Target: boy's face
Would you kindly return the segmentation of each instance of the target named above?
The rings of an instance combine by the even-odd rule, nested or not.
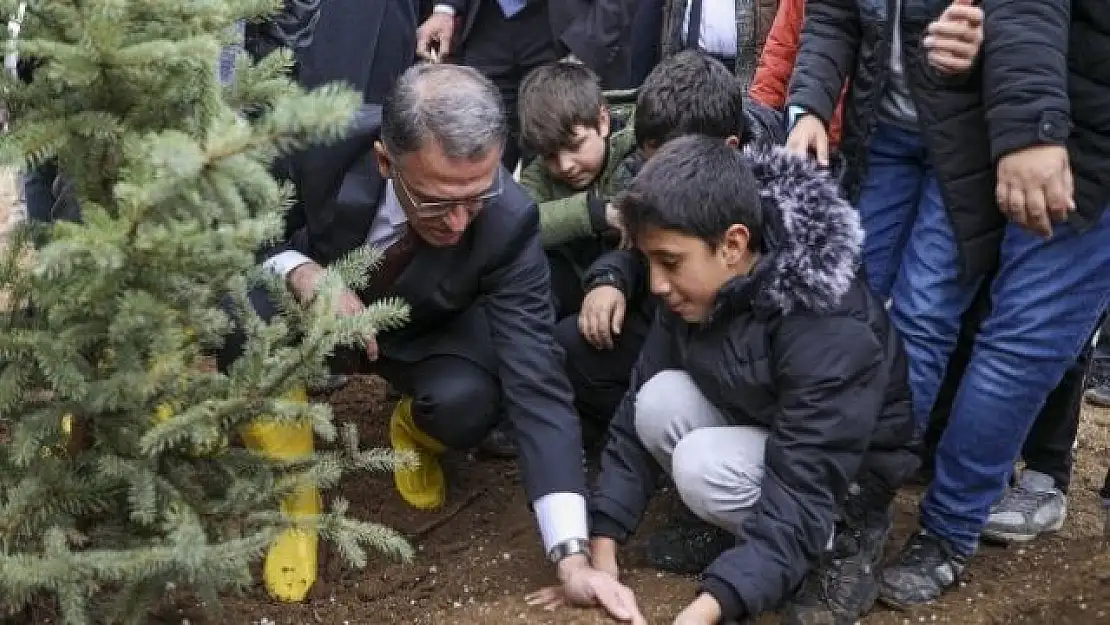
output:
[[[567,143],[566,147],[550,155],[544,156],[543,162],[551,176],[563,182],[575,190],[587,189],[597,179],[605,165],[607,153],[607,141],[610,131],[610,122],[608,110],[602,109],[599,119],[598,128],[576,125],[573,135]]]
[[[657,228],[646,228],[637,238],[637,246],[649,261],[651,290],[674,312],[690,323],[702,323],[708,318],[721,287],[731,278],[748,273],[754,262],[754,256],[748,251],[749,231],[744,225],[732,225],[715,249],[700,238],[672,230]]]

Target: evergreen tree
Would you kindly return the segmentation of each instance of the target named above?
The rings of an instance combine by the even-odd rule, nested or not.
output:
[[[305,93],[287,78],[292,59],[282,50],[254,64],[240,57],[233,84],[220,85],[215,64],[236,23],[270,13],[275,6],[266,0],[31,0],[15,47],[23,58],[35,60],[32,81],[0,77],[0,97],[11,110],[11,132],[0,140],[0,159],[15,167],[56,159],[83,220],[49,225],[41,250],[30,249],[30,225],[8,236],[0,265],[0,413],[6,428],[0,459],[0,602],[16,610],[38,596],[54,597],[66,623],[142,623],[169,583],[193,590],[209,605],[218,605],[218,592],[251,584],[251,569],[278,537],[291,531],[320,532],[354,566],[366,563],[366,546],[406,558],[412,554],[403,539],[388,528],[346,517],[347,504],[338,498],[320,515],[290,515],[281,504],[292,497],[336,484],[348,469],[390,470],[399,460],[385,450],[360,450],[354,425],[334,425],[329,406],[292,400],[298,390],[326,375],[323,359],[336,348],[402,322],[408,310],[400,301],[379,302],[357,317],[339,318],[330,312],[341,287],[364,284],[374,253],[352,257],[329,270],[318,297],[306,308],[296,303],[284,285],[257,267],[256,250],[281,237],[292,191],[269,174],[270,162],[291,151],[341,137],[360,98],[337,86]],[[323,451],[281,459],[228,441],[244,440],[252,427],[311,427],[318,439],[336,442]],[[244,355],[225,373],[214,371],[207,356],[217,349],[233,324],[227,301],[249,337]],[[262,285],[281,303],[282,315],[267,324],[252,313],[247,290]],[[0,12],[15,15],[16,2],[1,0]]]

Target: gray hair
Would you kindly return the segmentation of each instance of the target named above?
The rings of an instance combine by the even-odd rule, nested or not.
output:
[[[498,90],[490,80],[473,68],[449,64],[420,64],[409,68],[399,79],[383,107],[381,139],[390,155],[397,157],[417,151],[431,139],[451,158],[473,159],[488,154],[491,149],[500,149],[508,134],[508,129]]]

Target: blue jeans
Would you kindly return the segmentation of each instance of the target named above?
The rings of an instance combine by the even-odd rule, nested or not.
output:
[[[868,285],[874,294],[884,301],[889,298],[916,215],[925,208],[943,211],[943,203],[934,170],[927,161],[925,147],[919,133],[881,122],[876,128],[869,147],[867,174],[862,184],[858,206],[865,235],[863,254],[863,263]]]
[[[1056,225],[1053,238],[1045,240],[1014,226],[1008,226],[1001,246],[999,269],[990,286],[992,309],[982,325],[954,401],[950,421],[936,450],[936,475],[921,505],[921,526],[944,539],[965,556],[973,553],[992,504],[1001,496],[1030,429],[1047,398],[1073,363],[1096,327],[1110,295],[1110,210],[1104,211],[1098,223],[1082,234],[1069,224]],[[958,281],[958,253],[951,225],[943,210],[922,211],[916,220],[893,291],[892,318],[906,345],[915,416],[924,424],[935,400],[959,332],[960,317],[974,298],[979,281]]]

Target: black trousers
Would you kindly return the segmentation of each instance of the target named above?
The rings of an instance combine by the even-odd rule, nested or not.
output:
[[[507,20],[495,0],[482,0],[474,24],[459,51],[460,63],[476,68],[492,80],[500,92],[513,135],[506,147],[502,162],[509,171],[513,171],[522,157],[519,139],[518,91],[521,81],[532,69],[556,60],[559,56],[547,11],[546,2],[531,2],[522,12]]]
[[[629,387],[631,373],[645,340],[649,324],[646,320],[638,317],[634,311],[629,311],[625,321],[622,333],[611,350],[599,350],[585,340],[578,330],[578,315],[570,315],[556,324],[555,339],[566,353],[565,368],[574,391],[576,409],[581,419],[584,440],[596,440],[606,432],[610,421]]]
[[[1067,371],[1057,388],[1049,395],[1026,440],[1022,452],[1026,467],[1052,477],[1059,489],[1066,493],[1070,485],[1074,460],[1074,444],[1077,434],[1085,380],[1091,360],[1091,349],[1089,343],[1073,367]],[[933,410],[925,437],[925,464],[931,468],[936,447],[948,422],[961,379],[971,356],[975,338],[983,321],[988,317],[991,307],[989,291],[989,280],[985,280],[975,301],[963,317],[960,337],[953,353]]]
[[[479,366],[462,357],[442,355],[432,356],[414,363],[399,362],[384,355],[372,364],[360,349],[340,348],[329,362],[333,373],[340,374],[372,373],[382,376],[398,391],[413,398],[413,418],[416,425],[426,434],[452,449],[469,449],[478,445],[500,420],[501,394],[499,380]],[[226,340],[216,359],[222,372],[243,352],[245,336],[237,329]],[[263,320],[270,320],[278,311],[268,292],[260,288],[250,292],[251,305]]]

